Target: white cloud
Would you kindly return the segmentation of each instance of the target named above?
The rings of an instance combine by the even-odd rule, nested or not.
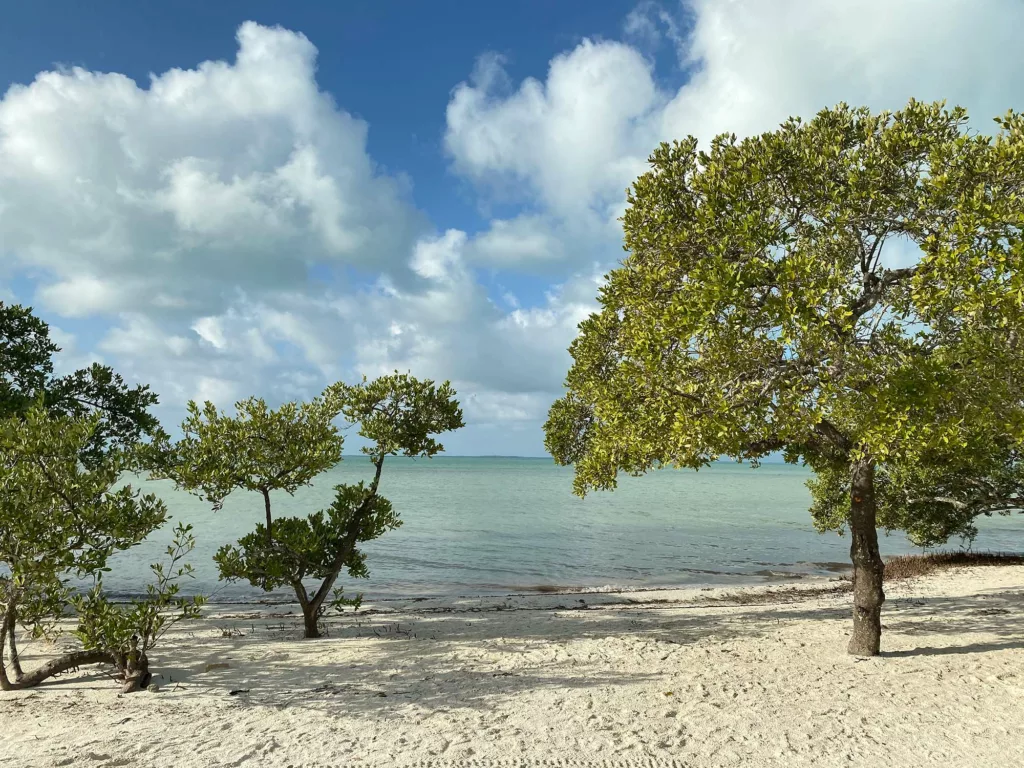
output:
[[[685,36],[681,33],[679,20],[663,6],[652,0],[644,0],[629,13],[623,23],[623,31],[627,40],[634,41],[641,48],[657,49],[665,39],[676,48],[681,48],[685,42]]]
[[[499,268],[534,269],[543,269],[552,265],[561,266],[567,259],[566,242],[569,238],[558,222],[544,216],[533,214],[524,214],[514,219],[506,220],[493,220],[487,230],[472,240],[469,250],[469,258],[476,262]]]
[[[202,340],[218,350],[223,350],[227,347],[227,343],[221,321],[218,317],[201,317],[190,327],[199,335]]]
[[[110,331],[99,346],[102,350],[111,354],[126,357],[137,357],[156,354],[174,357],[181,357],[190,351],[194,346],[191,340],[183,336],[168,334],[152,320],[143,315],[127,315],[123,326]]]
[[[202,403],[207,401],[212,402],[221,408],[228,408],[240,399],[240,390],[237,382],[232,381],[212,376],[200,376],[196,382],[195,391],[191,398],[197,402]]]
[[[444,280],[450,277],[452,270],[460,265],[462,258],[461,254],[466,241],[466,234],[458,230],[448,230],[443,237],[435,239],[425,239],[418,242],[414,249],[410,265],[414,272],[424,278],[432,280]]]
[[[235,62],[205,62],[191,70],[173,69],[152,78],[146,89],[120,74],[101,74],[78,69],[40,73],[30,85],[13,85],[0,102],[0,251],[12,253],[21,266],[50,274],[38,295],[48,309],[71,316],[120,311],[147,311],[155,304],[168,311],[199,312],[216,306],[226,285],[256,292],[305,286],[307,266],[317,263],[352,263],[384,270],[402,263],[424,221],[406,200],[407,182],[378,174],[366,151],[367,125],[337,107],[315,82],[316,48],[301,34],[245,22],[238,31],[238,53]]]
[[[899,109],[910,96],[965,104],[979,130],[1009,107],[1024,108],[1024,55],[1013,34],[1024,25],[1024,6],[1010,0],[902,2],[696,0],[684,7],[643,3],[623,23],[626,42],[587,40],[555,57],[541,77],[512,82],[500,56],[484,53],[471,77],[454,88],[447,106],[444,141],[454,171],[472,184],[483,212],[494,202],[521,204],[470,237],[462,222],[425,222],[408,201],[408,181],[380,173],[366,149],[368,127],[320,91],[315,80],[316,50],[302,34],[245,23],[239,30],[237,59],[164,72],[142,87],[124,76],[74,70],[42,73],[28,86],[13,86],[0,101],[0,252],[3,272],[42,279],[37,296],[45,308],[76,319],[104,314],[116,321],[96,350],[129,379],[149,383],[162,395],[161,418],[175,424],[186,399],[213,399],[222,408],[251,393],[273,400],[312,397],[330,380],[404,370],[457,384],[470,424],[524,430],[540,448],[539,422],[561,387],[576,326],[594,307],[600,276],[619,258],[625,189],[646,166],[646,157],[659,141],[693,134],[704,140],[725,129],[742,135],[772,128],[791,114],[807,115],[840,101]],[[369,289],[330,283],[314,289],[305,279],[310,264],[356,265],[376,279]],[[665,85],[678,71],[655,73],[651,49],[669,44],[693,76],[679,88]],[[493,299],[478,277],[481,270],[517,271],[514,288],[498,286]],[[67,335],[68,360],[95,356]],[[898,265],[914,255],[896,242],[885,257]],[[523,274],[542,290],[523,288]],[[475,449],[502,453],[500,445]]]
[[[791,115],[809,116],[840,101],[882,109],[900,109],[911,97],[927,101],[943,99],[969,108],[974,128],[989,130],[992,118],[1012,107],[1024,107],[1024,50],[1018,44],[1016,32],[1024,23],[1024,6],[1012,0],[992,0],[983,4],[967,0],[866,0],[857,4],[839,0],[758,2],[754,0],[696,0],[693,32],[686,40],[685,59],[699,70],[665,108],[659,129],[660,138],[678,138],[691,133],[704,141],[725,130],[743,135],[771,129]]]
[[[698,0],[671,8],[644,1],[625,19],[625,33],[649,46],[664,37],[679,49],[679,57],[694,75],[675,92],[657,86],[651,62],[637,49],[617,42],[587,40],[553,59],[545,81],[527,78],[517,87],[509,83],[499,57],[485,56],[472,79],[454,89],[447,111],[446,143],[454,170],[474,182],[483,193],[515,198],[541,212],[509,220],[497,220],[468,246],[479,261],[535,270],[540,252],[575,260],[615,259],[621,235],[616,220],[624,208],[625,190],[646,167],[646,157],[659,142],[694,135],[706,142],[720,132],[734,132],[741,136],[772,129],[791,115],[810,116],[841,101],[881,109],[899,109],[913,96],[922,100],[943,99],[969,107],[976,129],[990,130],[991,118],[1011,108],[1024,109],[1024,49],[1016,43],[1016,30],[1024,26],[1024,5],[1007,0],[979,4],[968,0],[926,0],[847,2],[843,0]],[[692,31],[683,37],[678,17],[692,16]]]
[[[492,302],[465,265],[460,249],[445,256],[446,270],[441,281],[422,293],[383,292],[359,298],[357,312],[349,306],[338,309],[360,341],[354,350],[357,369],[372,376],[395,369],[412,369],[432,378],[458,380],[468,391],[515,394],[544,393],[548,400],[559,391],[570,360],[566,351],[580,321],[596,307],[595,296],[601,273],[592,271],[580,273],[549,291],[541,307],[506,310]],[[450,232],[430,245],[458,244],[464,241]]]
[[[665,100],[655,86],[650,64],[636,49],[618,42],[585,40],[575,49],[552,60],[545,83],[528,77],[514,93],[504,96],[495,87],[502,80],[493,72],[501,63],[488,58],[484,76],[478,73],[474,82],[460,84],[454,91],[447,109],[446,145],[457,171],[484,185],[516,181],[557,216],[577,216],[594,208],[603,214],[608,205],[622,197],[627,181],[635,176],[651,148],[651,115]]]
[[[63,280],[45,285],[36,292],[44,304],[66,317],[80,317],[105,310],[120,303],[127,292],[124,283],[119,285],[112,281],[103,281],[88,275],[76,275]]]
[[[54,372],[57,376],[68,374],[81,369],[90,367],[94,363],[104,364],[103,358],[94,352],[83,351],[79,348],[77,336],[55,325],[49,325],[50,339],[62,350],[54,356]]]

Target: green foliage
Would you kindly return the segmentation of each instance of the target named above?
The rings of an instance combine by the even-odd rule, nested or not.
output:
[[[354,578],[368,575],[365,556],[356,545],[378,537],[402,524],[389,501],[377,493],[385,457],[399,454],[430,457],[444,449],[431,435],[462,427],[462,415],[449,382],[439,385],[397,373],[355,385],[333,384],[310,403],[288,403],[273,411],[255,397],[236,405],[237,415],[221,414],[208,402],[203,409],[190,402],[189,417],[182,426],[185,438],[164,453],[165,460],[157,475],[174,479],[179,486],[201,494],[219,510],[228,494],[237,489],[261,493],[266,521],[235,544],[222,547],[215,556],[222,579],[244,579],[266,591],[286,586],[293,588],[306,618],[307,636],[315,636],[315,627],[326,606],[360,605],[361,596],[349,599],[333,586],[343,568]],[[359,434],[373,442],[363,449],[374,464],[375,474],[371,483],[335,485],[335,499],[329,508],[303,517],[273,518],[270,492],[282,490],[290,494],[341,462],[343,439],[333,422],[339,415],[360,426]],[[319,582],[312,594],[307,589],[306,580]]]
[[[455,398],[456,393],[448,381],[438,386],[431,380],[419,381],[415,377],[397,372],[369,381],[364,377],[362,383],[354,386],[335,385],[342,394],[342,413],[350,423],[360,425],[359,434],[374,443],[362,451],[372,456],[402,454],[406,456],[432,457],[443,450],[443,446],[430,436],[464,427],[462,412]]]
[[[128,604],[112,603],[103,592],[101,575],[88,593],[75,595],[71,601],[78,614],[78,626],[75,633],[86,650],[100,650],[110,653],[122,674],[127,675],[131,670],[148,668],[147,655],[169,628],[180,621],[197,618],[205,601],[205,596],[180,597],[180,580],[194,576],[192,566],[181,561],[195,547],[191,526],[179,524],[174,530],[174,539],[166,551],[169,561],[166,565],[159,563],[150,565],[155,581],[146,585],[146,598],[133,600]]]
[[[145,436],[157,439],[165,437],[156,418],[146,410],[157,403],[157,397],[145,386],[129,388],[121,377],[108,367],[97,364],[62,377],[54,377],[52,358],[60,349],[50,338],[47,324],[33,315],[30,308],[0,303],[0,419],[12,416],[22,416],[42,398],[48,412],[53,416],[79,417],[95,414],[100,415],[89,441],[82,448],[81,460],[88,465],[100,464],[104,450],[125,448],[138,442]]]
[[[282,490],[292,495],[301,487],[309,485],[313,478],[341,461],[343,438],[332,423],[342,409],[341,390],[335,386],[308,403],[287,403],[275,410],[270,410],[264,400],[253,397],[236,404],[236,416],[219,413],[213,403],[207,402],[201,409],[193,400],[187,404],[188,416],[182,424],[183,438],[171,449],[163,451],[162,461],[154,462],[153,476],[173,479],[179,486],[199,493],[219,510],[227,495],[236,489],[264,492]]]
[[[330,577],[337,561],[344,556],[344,564],[352,578],[368,576],[364,555],[355,550],[345,556],[349,533],[354,530],[357,543],[372,540],[402,525],[387,499],[375,494],[371,495],[363,482],[353,485],[335,485],[336,498],[330,507],[303,518],[296,517],[278,518],[273,521],[273,541],[267,537],[265,525],[257,525],[256,530],[240,539],[237,546],[223,546],[214,557],[224,578],[249,580],[251,584],[267,591],[313,578],[321,581]]]
[[[52,356],[60,349],[50,340],[48,326],[41,320],[32,315],[31,309],[16,305],[6,305],[0,301],[0,418],[21,414],[28,410],[40,391],[44,389],[53,371]]]
[[[5,620],[22,625],[36,637],[53,634],[55,623],[76,600],[69,582],[70,578],[102,577],[110,555],[139,543],[166,520],[166,506],[153,495],[143,495],[129,485],[113,490],[123,472],[139,471],[139,457],[129,450],[108,450],[90,467],[81,462],[82,451],[91,444],[100,421],[98,413],[88,417],[51,416],[41,406],[30,407],[23,415],[0,419],[0,592]]]
[[[82,448],[91,442],[100,417],[84,418],[52,417],[39,407],[33,407],[23,417],[0,420],[0,562],[8,569],[11,591],[33,600],[24,606],[24,615],[54,616],[67,593],[62,579],[68,574],[82,576],[102,572],[111,553],[137,544],[166,520],[166,507],[153,494],[143,495],[129,485],[112,491],[122,473],[138,470],[137,459],[129,451],[108,452],[98,466],[86,467],[79,461]]]
[[[547,448],[559,463],[575,465],[575,492],[614,487],[618,471],[639,474],[661,466],[700,467],[722,456],[754,461],[781,449],[789,461],[808,461],[818,476],[813,484],[815,521],[822,529],[841,529],[850,514],[849,466],[864,457],[878,465],[879,521],[928,543],[971,531],[972,516],[1017,504],[1024,423],[1024,270],[1024,117],[1010,112],[998,121],[999,132],[990,138],[967,130],[965,110],[911,101],[901,112],[876,114],[844,105],[820,112],[810,123],[793,118],[773,132],[739,141],[732,135],[718,136],[705,153],[694,138],[660,146],[650,158],[651,168],[631,188],[623,221],[628,256],[600,291],[601,310],[581,323],[564,398],[553,404],[545,427]],[[921,259],[896,265],[915,251]]]

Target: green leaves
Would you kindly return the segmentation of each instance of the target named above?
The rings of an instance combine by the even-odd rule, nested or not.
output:
[[[21,415],[0,419],[0,575],[0,593],[5,611],[38,638],[50,633],[68,605],[93,610],[96,626],[109,626],[111,632],[138,628],[142,617],[115,619],[115,608],[101,606],[100,580],[111,554],[134,546],[166,520],[166,506],[153,495],[142,495],[129,485],[113,490],[123,472],[137,469],[137,461],[130,450],[106,450],[89,466],[80,461],[84,451],[93,441],[102,419],[98,413],[88,417],[53,417],[38,405]],[[97,587],[86,603],[66,583],[72,576],[97,578]],[[108,637],[96,635],[96,644],[88,647],[115,652],[102,644]],[[150,624],[164,620],[153,613]]]
[[[255,531],[239,540],[237,546],[224,546],[214,555],[222,578],[248,580],[252,585],[268,591],[284,586],[292,586],[306,579],[324,580],[336,575],[337,563],[347,568],[351,577],[364,577],[368,575],[364,561],[354,544],[368,541],[400,526],[401,522],[387,499],[370,493],[363,483],[353,485],[337,485],[335,501],[328,509],[315,512],[304,518],[296,517],[276,518],[273,523],[273,538],[268,540],[265,525],[258,525]]]
[[[122,378],[108,367],[96,364],[63,377],[53,378],[52,356],[61,350],[50,340],[48,325],[31,314],[31,308],[0,303],[0,418],[24,415],[32,405],[41,403],[52,416],[81,417],[95,414],[99,417],[89,441],[82,448],[81,460],[88,465],[98,467],[106,450],[128,448],[147,436],[156,440],[164,437],[158,422],[146,409],[157,403],[157,397],[145,386],[129,388]]]
[[[142,495],[129,485],[112,491],[123,472],[135,466],[130,451],[108,452],[97,466],[86,468],[80,461],[81,451],[92,440],[101,417],[78,418],[52,417],[38,406],[26,412],[25,417],[0,420],[0,560],[16,574],[52,580],[65,570],[87,574],[105,566],[107,557],[113,552],[133,546],[166,520],[166,507],[154,495]]]
[[[182,563],[183,558],[194,549],[195,541],[191,526],[178,524],[174,530],[173,543],[167,547],[168,562],[166,566],[160,563],[151,565],[155,580],[146,586],[146,598],[134,598],[127,604],[111,602],[102,590],[102,578],[97,578],[93,588],[87,593],[74,596],[70,601],[78,613],[78,624],[75,634],[81,641],[86,650],[101,650],[111,654],[120,670],[125,673],[142,665],[147,654],[172,625],[180,621],[197,618],[206,600],[204,596],[179,597],[181,579],[193,577],[192,565]]]
[[[41,320],[32,315],[31,309],[16,305],[6,305],[0,301],[0,418],[21,414],[29,408],[39,392],[43,390],[53,370],[52,357],[60,349],[50,340],[48,326]]]
[[[825,527],[840,527],[849,506],[829,472],[863,454],[881,463],[879,479],[890,484],[891,525],[909,530],[930,516],[921,506],[897,501],[919,491],[926,478],[968,492],[955,478],[985,478],[1013,463],[1024,436],[1020,426],[1024,397],[1024,239],[1024,117],[1009,112],[995,138],[967,132],[965,110],[911,101],[902,111],[877,113],[841,104],[805,122],[793,118],[772,132],[738,141],[733,135],[718,136],[703,153],[693,138],[661,145],[650,156],[651,167],[630,189],[623,223],[627,257],[600,291],[601,309],[583,322],[570,350],[574,362],[566,378],[567,395],[552,406],[545,428],[547,448],[559,463],[575,466],[575,492],[614,487],[617,472],[636,474],[663,466],[698,467],[722,456],[754,460],[782,449],[791,461],[809,461],[819,473],[815,516]],[[962,514],[946,504],[949,526],[933,521],[920,529],[921,539],[964,528]],[[983,449],[976,459],[953,458],[979,445],[998,446],[998,457]]]
[[[182,425],[183,438],[172,448],[165,450],[153,471],[154,477],[173,479],[180,487],[199,492],[218,509],[233,490],[265,491],[282,490],[290,494],[342,460],[343,437],[332,422],[341,411],[345,389],[335,386],[308,403],[286,403],[274,411],[261,399],[253,398],[237,403],[235,416],[218,412],[215,406],[207,401],[201,409],[195,402],[188,402],[188,416]]]
[[[356,545],[373,539],[402,524],[389,501],[377,494],[385,457],[398,454],[430,457],[444,449],[432,436],[463,426],[462,413],[449,382],[439,385],[397,373],[355,385],[333,384],[310,403],[287,403],[272,411],[263,400],[254,398],[238,403],[234,417],[219,412],[208,402],[203,409],[190,402],[189,415],[182,427],[184,437],[177,445],[155,448],[155,476],[171,478],[181,487],[200,493],[219,510],[228,494],[236,490],[258,491],[267,521],[233,545],[223,546],[214,557],[222,579],[244,579],[266,591],[288,586],[294,590],[306,616],[307,636],[313,636],[325,606],[358,605],[359,597],[348,599],[332,587],[343,568],[354,578],[368,575],[365,558]],[[332,422],[340,415],[360,427],[359,434],[372,442],[362,451],[370,456],[376,472],[370,484],[337,485],[332,506],[303,517],[272,518],[271,492],[281,490],[291,493],[341,462],[343,439]],[[320,584],[311,595],[304,581],[316,579]]]
[[[431,379],[422,381],[396,371],[394,374],[380,377],[370,382],[364,377],[363,382],[353,386],[335,385],[342,402],[342,412],[349,422],[360,425],[359,434],[375,443],[374,447],[362,449],[371,456],[403,454],[407,456],[432,456],[444,450],[442,446],[430,436],[464,427],[462,411],[454,399],[455,391],[447,380],[438,386]]]

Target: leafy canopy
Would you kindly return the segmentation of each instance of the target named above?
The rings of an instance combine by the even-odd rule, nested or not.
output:
[[[244,579],[266,591],[290,585],[307,614],[318,616],[340,571],[346,568],[352,577],[367,576],[365,557],[356,546],[402,524],[389,501],[377,493],[385,457],[399,454],[430,457],[444,449],[432,436],[463,426],[462,415],[449,382],[439,385],[397,373],[355,385],[333,384],[309,403],[288,403],[273,411],[261,400],[253,398],[236,404],[236,416],[218,413],[214,405],[189,403],[189,416],[182,426],[184,437],[170,452],[160,475],[174,479],[182,487],[198,492],[220,509],[227,495],[237,489],[262,493],[266,520],[232,546],[224,546],[215,557],[222,579]],[[359,427],[359,433],[371,443],[362,449],[372,460],[376,472],[371,482],[335,485],[335,497],[330,507],[303,517],[274,518],[271,509],[270,491],[282,490],[292,494],[341,461],[344,438],[333,422],[340,416]],[[304,580],[315,579],[320,583],[310,595]],[[346,602],[336,590],[333,604],[338,607]]]
[[[814,513],[822,528],[839,528],[848,516],[849,462],[866,457],[880,466],[880,522],[930,540],[964,529],[967,510],[994,509],[971,484],[1006,490],[1019,475],[1019,452],[1024,430],[1024,351],[1021,346],[1024,265],[1024,117],[1011,112],[999,120],[995,137],[968,131],[965,110],[911,101],[903,111],[877,114],[843,105],[820,112],[810,123],[792,118],[775,131],[739,141],[732,135],[718,136],[705,153],[693,137],[656,148],[648,171],[633,184],[623,222],[627,257],[600,291],[601,310],[584,321],[570,349],[574,362],[566,380],[567,394],[552,406],[546,426],[546,446],[560,463],[575,465],[575,491],[614,487],[617,471],[639,474],[661,466],[699,467],[722,456],[755,461],[780,449],[790,461],[807,460],[817,472]],[[956,504],[943,502],[933,486],[940,478]]]
[[[103,590],[102,577],[98,577],[92,589],[85,593],[74,595],[71,600],[78,616],[78,626],[75,633],[86,651],[96,650],[110,653],[115,664],[126,676],[137,670],[148,671],[148,654],[166,632],[177,622],[197,618],[207,599],[203,595],[179,596],[181,579],[194,577],[194,568],[182,560],[195,547],[195,539],[190,525],[179,524],[175,527],[173,541],[166,549],[167,563],[155,563],[150,566],[154,580],[147,584],[144,598],[132,598],[128,603],[113,603]]]
[[[236,489],[263,492],[281,490],[293,495],[300,487],[309,485],[313,478],[340,462],[343,439],[332,422],[341,410],[343,389],[332,387],[308,403],[286,403],[277,409],[270,409],[264,400],[255,397],[236,403],[236,415],[229,415],[218,411],[213,403],[207,401],[201,409],[193,400],[187,403],[187,416],[181,426],[183,436],[170,452],[164,452],[161,465],[154,469],[154,476],[172,478],[182,487],[197,491],[218,510],[227,496]]]
[[[69,578],[101,575],[111,554],[137,544],[167,519],[166,508],[153,494],[143,495],[129,485],[113,490],[122,473],[138,471],[138,458],[125,451],[108,451],[96,466],[86,467],[80,461],[81,450],[92,442],[100,417],[52,417],[40,407],[32,407],[23,418],[0,418],[0,567],[0,586],[6,609],[16,606],[19,621],[38,635],[44,634],[72,599]]]
[[[146,410],[157,403],[157,397],[145,386],[129,388],[123,379],[109,367],[96,364],[61,377],[54,377],[52,357],[61,350],[50,338],[48,325],[32,314],[31,308],[0,303],[0,419],[12,416],[22,416],[42,398],[49,413],[54,416],[76,417],[97,414],[101,417],[96,423],[88,443],[83,446],[81,459],[90,465],[102,462],[102,453],[109,448],[123,448],[138,442],[145,436],[158,438],[163,435],[157,419]]]

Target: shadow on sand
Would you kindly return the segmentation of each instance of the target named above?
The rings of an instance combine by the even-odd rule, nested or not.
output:
[[[823,601],[739,606],[725,602],[676,602],[611,599],[592,607],[576,595],[561,601],[501,602],[443,610],[407,606],[396,612],[351,614],[328,621],[329,637],[302,641],[299,615],[214,614],[192,628],[177,630],[154,654],[153,667],[164,696],[223,696],[227,705],[309,709],[356,713],[396,709],[413,702],[420,709],[487,708],[501,698],[543,689],[574,690],[648,681],[672,685],[663,660],[675,649],[702,641],[711,648],[741,637],[768,638],[793,621],[843,621],[849,618],[849,595]],[[907,645],[907,638],[927,637],[933,645],[883,652],[884,658],[986,653],[1024,647],[1024,592],[1010,591],[955,598],[896,598],[886,603],[883,644]],[[35,691],[66,689],[69,681],[77,688],[109,689],[111,682],[103,673],[90,672],[53,680]],[[617,644],[617,652],[636,653],[635,671],[623,673],[621,663],[612,664],[602,649]],[[843,643],[842,625],[837,623],[836,642]],[[580,675],[566,669],[579,666]]]

